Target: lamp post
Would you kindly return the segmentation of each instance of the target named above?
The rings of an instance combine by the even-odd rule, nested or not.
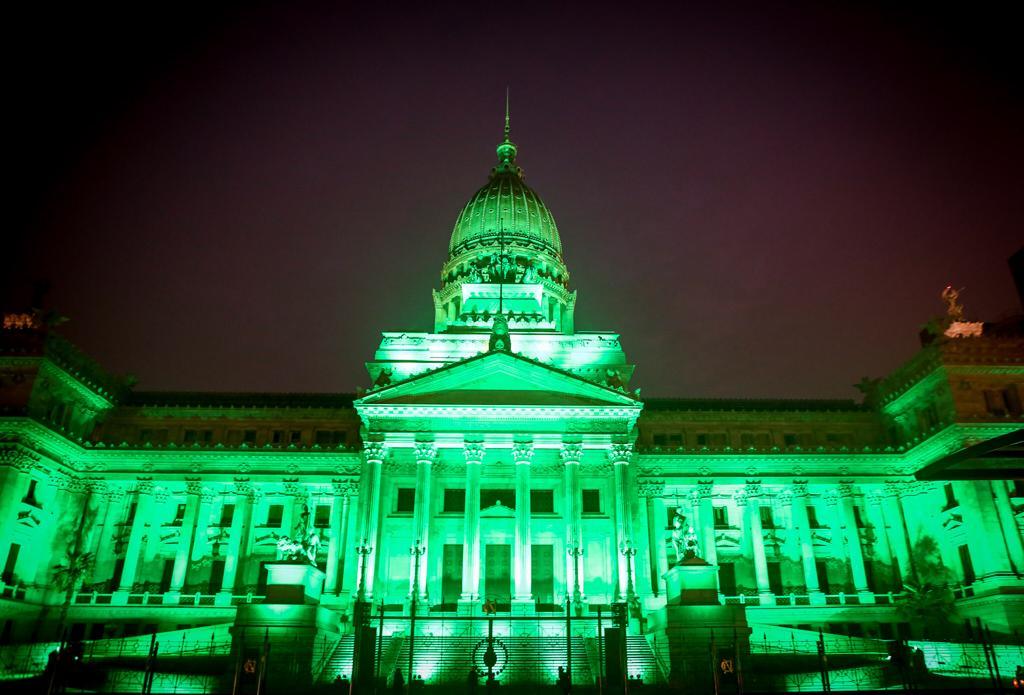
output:
[[[633,581],[633,559],[637,553],[637,549],[633,547],[631,541],[628,539],[623,542],[623,545],[620,551],[626,560],[627,583],[626,594],[627,604],[631,604],[635,599],[635,595]]]
[[[368,543],[365,537],[355,549],[360,558],[360,579],[357,594],[357,601],[362,603],[365,599],[365,577],[366,565],[368,556],[372,553],[373,549]]]
[[[414,660],[414,647],[416,614],[419,590],[419,570],[420,558],[426,553],[426,548],[422,546],[418,538],[412,547],[410,547],[410,553],[413,557],[414,561],[413,576],[413,582],[410,606],[409,660],[408,661],[408,691],[411,695],[414,686],[413,684],[414,674],[413,670]]]
[[[581,610],[582,597],[581,593],[581,589],[579,581],[579,568],[580,558],[583,554],[583,550],[578,544],[574,543],[571,547],[567,549],[567,554],[573,558],[573,587],[572,598],[573,604],[578,612]]]

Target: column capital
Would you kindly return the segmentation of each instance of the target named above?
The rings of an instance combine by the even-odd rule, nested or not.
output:
[[[414,456],[417,463],[431,464],[436,461],[438,453],[437,447],[434,442],[416,442],[413,447],[414,451]]]
[[[300,483],[298,478],[288,478],[283,480],[283,487],[286,495],[297,497],[304,497],[306,494],[305,486]]]
[[[564,464],[579,464],[582,457],[583,451],[582,444],[576,443],[564,443],[560,450],[560,458]]]
[[[201,478],[195,477],[197,478],[185,477],[186,491],[187,495],[202,495],[202,482]]]
[[[634,451],[634,445],[630,443],[618,443],[612,445],[608,452],[608,459],[613,464],[629,464]]]
[[[482,464],[485,454],[486,449],[483,442],[465,442],[463,448],[466,464]]]
[[[880,488],[873,488],[866,493],[866,498],[869,503],[873,505],[882,505],[887,496],[884,490]]]
[[[154,491],[154,484],[151,477],[139,477],[136,482],[135,487],[136,492],[141,495],[152,495]]]
[[[836,488],[829,488],[823,493],[822,497],[825,503],[830,506],[834,506],[838,504],[840,497],[840,491]]]
[[[518,442],[513,444],[512,451],[512,457],[515,463],[528,465],[530,464],[534,454],[534,446],[532,442]]]
[[[154,499],[157,504],[163,504],[167,502],[170,497],[170,491],[167,487],[160,486],[155,489],[154,495]]]
[[[746,506],[749,501],[749,496],[745,489],[741,488],[733,493],[733,499],[737,505],[742,508]]]
[[[793,480],[789,489],[794,497],[807,499],[810,495],[808,481],[806,480]]]
[[[234,484],[234,494],[241,497],[246,497],[251,499],[256,496],[256,488],[252,483],[250,478],[240,477],[236,477],[233,482]]]
[[[340,479],[333,479],[332,482],[333,493],[335,497],[353,497],[358,495],[359,489],[359,482],[357,478],[344,478]]]
[[[636,483],[637,491],[640,497],[645,498],[656,498],[664,496],[665,481],[651,478],[639,478]]]
[[[363,452],[364,460],[368,463],[382,463],[387,455],[387,447],[384,442],[376,441],[365,442]]]
[[[695,490],[697,497],[701,499],[711,498],[713,496],[714,484],[714,480],[698,480]]]
[[[763,488],[760,480],[748,480],[745,484],[744,489],[748,498],[759,497],[763,494]]]
[[[840,496],[844,498],[853,497],[854,493],[853,486],[854,481],[850,480],[840,480],[837,489]]]

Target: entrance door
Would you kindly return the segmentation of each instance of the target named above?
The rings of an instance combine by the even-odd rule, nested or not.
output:
[[[532,590],[537,604],[546,604],[550,605],[554,603],[553,545],[543,545],[535,544],[531,546]]]
[[[462,562],[463,548],[462,544],[445,544],[443,548],[441,594],[441,603],[447,605],[455,605],[461,593],[462,583]]]
[[[511,604],[511,545],[505,544],[487,544],[485,555],[485,599],[490,599],[498,603]]]

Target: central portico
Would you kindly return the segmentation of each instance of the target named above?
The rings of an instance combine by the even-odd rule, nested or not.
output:
[[[360,582],[364,597],[393,606],[415,600],[421,610],[475,612],[488,600],[499,610],[523,614],[563,607],[565,600],[609,602],[631,593],[633,508],[629,467],[642,403],[626,388],[633,371],[614,332],[575,332],[575,300],[555,220],[536,192],[527,187],[507,125],[488,182],[472,196],[457,218],[434,300],[434,333],[385,333],[373,361],[367,365],[373,387],[355,402],[367,442],[359,508]]]

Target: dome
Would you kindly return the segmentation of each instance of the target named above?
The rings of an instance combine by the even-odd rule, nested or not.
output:
[[[451,257],[480,246],[498,246],[498,231],[502,230],[507,243],[529,246],[539,246],[557,258],[561,258],[562,249],[559,235],[554,218],[537,193],[525,183],[522,170],[515,163],[518,148],[509,140],[507,130],[505,140],[497,147],[498,165],[492,169],[489,181],[472,196],[459,215],[454,227],[449,248]]]

